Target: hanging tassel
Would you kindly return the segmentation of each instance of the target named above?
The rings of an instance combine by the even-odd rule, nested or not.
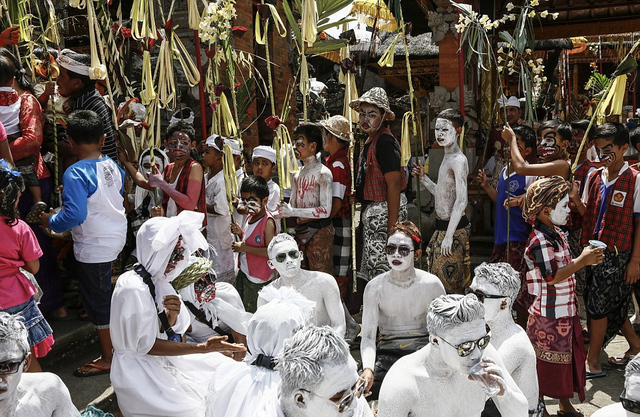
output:
[[[192,87],[196,85],[200,82],[200,73],[193,61],[190,54],[176,33],[172,31],[173,53],[177,58],[183,70],[185,76],[190,86]]]
[[[176,87],[174,77],[172,46],[169,38],[165,38],[161,43],[157,59],[158,61],[158,97],[160,108],[164,108],[172,110],[175,109],[176,103]]]
[[[194,30],[198,30],[200,24],[201,16],[198,9],[198,4],[197,0],[187,0],[188,10],[188,24],[190,29]]]
[[[220,102],[217,109],[220,113],[222,125],[220,130],[224,129],[225,136],[230,137],[236,137],[238,132],[234,119],[233,115],[231,112],[228,101],[224,93],[220,95]]]
[[[279,178],[281,189],[291,188],[291,175],[298,172],[299,168],[293,150],[293,143],[289,132],[285,124],[280,124],[276,129],[277,153],[277,165],[279,172]]]
[[[401,33],[400,31],[394,39],[382,56],[378,61],[378,65],[382,67],[393,67],[394,65],[395,50],[397,42]]]
[[[312,47],[316,40],[317,32],[317,21],[316,4],[315,0],[303,0],[302,11],[302,27],[301,29],[302,41],[307,43],[308,47]]]
[[[596,110],[595,116],[596,116],[598,125],[604,123],[607,117],[613,115],[621,115],[626,89],[626,85],[627,75],[620,75],[614,79],[610,88],[606,95],[599,104]]]
[[[223,169],[226,193],[229,206],[231,214],[235,210],[232,203],[234,196],[239,194],[239,189],[233,155],[232,151],[229,145],[225,144],[223,147],[224,152],[223,163]]]
[[[146,48],[143,52],[143,56],[142,77],[141,83],[142,87],[140,94],[141,101],[143,105],[148,105],[156,98],[156,94],[152,76],[150,53]]]
[[[411,111],[404,113],[402,124],[402,129],[400,146],[401,148],[401,166],[406,167],[411,157],[411,149],[410,130],[412,121],[414,116]]]
[[[90,79],[97,80],[101,80],[105,79],[107,75],[106,66],[100,62],[98,55],[98,48],[95,28],[95,24],[89,24],[89,37],[90,41],[91,63],[89,74]],[[87,16],[88,22],[96,22],[93,0],[89,0],[86,6],[87,8]],[[101,49],[103,46],[101,43],[100,45]]]
[[[157,32],[155,28],[155,20],[154,2],[145,0],[134,0],[131,9],[131,15],[132,37],[137,40],[148,39],[157,39]]]

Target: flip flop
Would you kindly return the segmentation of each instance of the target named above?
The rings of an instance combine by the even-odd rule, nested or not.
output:
[[[38,202],[33,205],[33,206],[30,211],[25,218],[26,223],[38,223],[39,221],[40,214],[44,212],[47,208],[47,205],[43,202]]]
[[[610,357],[608,360],[608,364],[612,366],[619,367],[626,367],[627,364],[633,359],[635,355],[631,355],[621,354],[614,357]]]
[[[77,377],[89,377],[106,374],[110,374],[110,368],[109,368],[96,364],[94,360],[93,362],[88,362],[83,365],[74,371],[73,375]],[[92,368],[98,370],[94,372],[81,372],[79,368],[86,367]]]
[[[607,376],[607,372],[603,371],[597,373],[593,373],[589,371],[586,371],[586,379],[588,380],[593,379],[602,378]],[[572,415],[570,414],[563,414],[566,415]]]

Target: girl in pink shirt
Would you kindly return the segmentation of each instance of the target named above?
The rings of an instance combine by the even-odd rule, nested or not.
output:
[[[0,158],[0,234],[3,238],[0,247],[0,310],[13,315],[18,315],[22,317],[29,333],[29,341],[31,348],[33,370],[37,371],[41,370],[36,358],[45,356],[50,350],[54,342],[51,328],[42,315],[37,306],[34,296],[38,291],[21,269],[34,274],[39,270],[39,259],[42,255],[42,251],[33,232],[25,222],[16,218],[17,203],[24,188],[24,182],[19,172],[12,169],[12,167]]]

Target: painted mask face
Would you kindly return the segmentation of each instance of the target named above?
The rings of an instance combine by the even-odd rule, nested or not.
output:
[[[175,159],[179,160],[188,156],[190,151],[191,140],[187,134],[182,132],[176,131],[178,132],[173,133],[172,136],[167,139],[166,144],[169,151]]]
[[[468,374],[470,368],[481,360],[483,350],[478,347],[477,343],[473,345],[473,349],[469,355],[463,357],[459,355],[455,347],[466,342],[475,342],[487,335],[485,320],[479,319],[471,322],[467,322],[453,326],[441,332],[443,334],[434,336],[438,339],[438,346],[442,353],[442,360],[453,369],[464,374]],[[444,338],[449,344],[439,339]]]
[[[577,153],[585,133],[582,129],[572,129],[572,139],[567,150],[572,160],[576,157]],[[586,152],[589,147],[585,145],[582,152]]]
[[[469,289],[474,293],[476,293],[479,299],[481,299],[485,308],[485,320],[490,321],[496,317],[501,310],[501,305],[503,300],[508,297],[495,298],[495,296],[502,295],[500,290],[493,284],[480,277],[475,277]]]
[[[294,143],[294,152],[296,159],[300,160],[304,160],[314,155],[316,153],[312,150],[316,147],[308,142],[307,138],[304,135],[300,134],[295,137]]]
[[[188,266],[189,262],[189,257],[186,252],[186,247],[181,237],[180,236],[170,256],[168,263],[165,269],[165,277],[168,282],[170,282],[174,279]]]
[[[296,243],[288,240],[277,244],[271,249],[269,265],[279,273],[282,277],[294,277],[299,273],[303,256]]]
[[[0,405],[4,405],[11,397],[15,391],[21,379],[24,369],[25,357],[24,353],[15,342],[6,340],[0,342]]]
[[[360,106],[359,119],[359,123],[362,130],[370,136],[376,133],[380,128],[382,126],[384,113],[381,109],[374,105],[366,103],[362,103]]]
[[[197,300],[202,303],[206,303],[211,301],[215,299],[216,293],[216,288],[215,284],[216,280],[212,274],[207,274],[199,280],[195,282],[194,287],[195,292]]]
[[[595,141],[595,145],[600,161],[605,168],[610,166],[619,160],[622,160],[625,152],[628,146],[619,147],[613,144],[613,140],[608,138],[597,138]]]
[[[253,215],[261,211],[262,205],[260,199],[253,194],[245,193],[241,193],[241,197],[238,202],[238,208],[246,207],[249,213]]]
[[[413,241],[403,233],[397,232],[388,238],[387,245],[385,249],[388,262],[392,269],[398,271],[405,271],[414,263],[414,248]]]
[[[556,131],[552,129],[546,129],[541,132],[542,136],[538,148],[537,153],[540,161],[545,162],[552,161],[557,159],[561,156],[564,151],[562,144],[562,139],[558,135]]]
[[[305,394],[305,417],[353,417],[355,409],[355,399],[358,393],[353,393],[359,386],[359,381],[356,364],[353,358],[349,356],[347,364],[337,364],[325,365],[323,374],[326,376],[313,390],[305,391],[301,391]]]
[[[558,226],[566,225],[570,212],[569,203],[569,199],[568,194],[564,194],[566,195],[556,204],[555,208],[551,211],[550,216],[552,223]]]
[[[435,125],[435,135],[437,143],[441,146],[446,148],[456,143],[457,135],[456,130],[451,121],[446,119],[438,118]]]

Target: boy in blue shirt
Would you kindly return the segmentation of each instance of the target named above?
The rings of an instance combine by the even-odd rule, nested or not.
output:
[[[82,366],[75,371],[74,375],[83,377],[109,373],[112,356],[112,347],[109,329],[111,294],[111,263],[123,248],[125,241],[127,225],[123,204],[123,195],[124,171],[111,159],[101,152],[105,139],[102,121],[95,112],[88,110],[77,110],[68,117],[67,135],[71,149],[76,152],[79,160],[65,171],[63,178],[62,209],[59,213],[48,212],[41,215],[40,219],[43,227],[49,227],[55,232],[71,231],[74,243],[74,254],[77,261],[77,270],[80,292],[84,307],[98,334],[102,350],[102,356]]]
[[[512,198],[524,195],[529,185],[535,181],[535,177],[519,175],[512,169],[507,182],[507,167],[500,172],[497,184],[497,190],[490,186],[484,170],[479,170],[478,177],[481,186],[496,205],[496,214],[494,230],[494,246],[490,262],[507,262],[507,240],[509,244],[508,262],[517,272],[524,272],[525,264],[523,256],[530,229],[522,215],[522,209],[516,204],[518,200]],[[535,131],[527,125],[517,125],[513,130],[517,138],[518,151],[524,160],[535,150],[537,140]],[[528,315],[525,306],[520,302],[513,305],[524,324]],[[511,206],[508,213],[506,208],[507,204]],[[511,200],[507,202],[509,195]]]

